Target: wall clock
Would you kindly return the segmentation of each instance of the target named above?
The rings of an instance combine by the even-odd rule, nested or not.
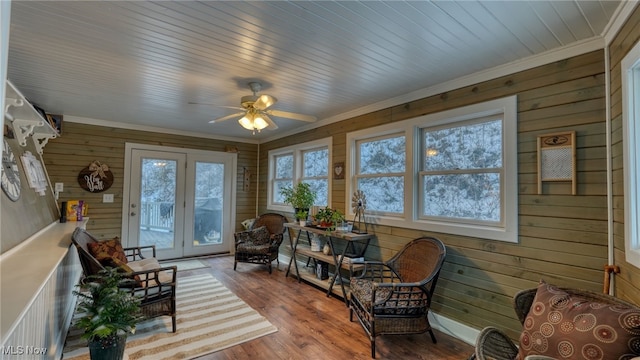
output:
[[[3,139],[2,164],[2,168],[1,185],[2,189],[9,198],[11,200],[15,202],[19,199],[21,191],[21,183],[18,163],[14,154],[7,140],[8,139]]]

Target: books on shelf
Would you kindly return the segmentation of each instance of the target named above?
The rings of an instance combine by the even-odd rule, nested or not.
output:
[[[343,261],[341,262],[344,264],[350,264],[354,262],[361,262],[365,261],[365,258],[363,257],[351,257],[345,256]],[[340,260],[343,256],[341,255],[339,255],[338,260]]]

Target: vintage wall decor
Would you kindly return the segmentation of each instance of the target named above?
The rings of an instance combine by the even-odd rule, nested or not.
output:
[[[537,140],[538,160],[538,195],[543,193],[543,182],[571,182],[572,195],[576,195],[576,135],[574,130],[569,132],[548,134],[538,136]]]
[[[344,179],[344,162],[336,162],[334,165],[333,169],[334,173],[333,175],[333,179]]]
[[[93,161],[90,165],[81,170],[78,176],[78,183],[83,189],[92,193],[97,193],[102,192],[108,189],[112,186],[114,178],[113,174],[109,169],[108,165],[102,164],[98,161]]]
[[[21,188],[20,170],[14,153],[10,146],[10,145],[6,138],[3,140],[2,163],[2,174],[1,185],[2,189],[11,201],[16,201],[20,198]]]
[[[28,182],[29,186],[35,190],[40,196],[44,196],[46,193],[46,188],[48,187],[48,183],[47,179],[42,163],[29,151],[25,151],[21,157],[20,156],[23,166]]]

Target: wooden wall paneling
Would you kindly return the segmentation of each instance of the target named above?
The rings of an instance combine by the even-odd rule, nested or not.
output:
[[[334,137],[333,161],[346,161],[346,144],[342,140],[349,132],[510,95],[518,95],[518,157],[520,242],[516,244],[394,227],[374,225],[369,228],[377,235],[365,255],[369,258],[386,260],[413,238],[425,235],[432,235],[444,241],[448,249],[448,256],[434,300],[436,312],[477,328],[497,323],[508,328],[515,337],[520,327],[510,304],[512,296],[519,290],[536,286],[540,278],[562,286],[579,286],[597,291],[602,288],[602,267],[606,259],[606,181],[604,51],[600,50],[459,89],[421,99],[316,129],[312,137],[292,136],[261,144],[260,168],[267,169],[266,151],[322,137],[327,133]],[[572,197],[570,187],[557,186],[549,195],[537,195],[535,136],[551,131],[577,130],[578,195]],[[347,181],[333,181],[332,202],[336,204],[343,199]],[[259,207],[265,206],[266,197],[260,197]]]
[[[247,167],[253,174],[257,174],[257,145],[202,138],[115,128],[68,122],[65,126],[64,136],[51,140],[45,149],[43,157],[52,182],[62,182],[66,185],[58,200],[82,199],[89,204],[89,219],[87,229],[99,238],[108,238],[122,235],[122,198],[123,192],[125,143],[129,142],[216,151],[224,151],[227,144],[238,147],[238,170],[236,202],[237,208],[235,228],[241,229],[240,222],[245,219],[245,214],[255,214],[255,183],[251,184],[250,191],[246,192],[242,191],[242,169]],[[77,173],[95,159],[107,164],[114,175],[114,185],[104,193],[114,193],[114,203],[102,203],[102,193],[92,193],[82,190],[77,181]]]

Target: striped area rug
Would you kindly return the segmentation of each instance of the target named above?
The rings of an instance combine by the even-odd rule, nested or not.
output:
[[[177,271],[191,270],[210,267],[209,265],[200,260],[176,260],[174,261],[160,261],[160,265],[164,267],[173,266],[177,266]]]
[[[178,279],[177,300],[177,333],[171,333],[171,318],[166,316],[156,318],[138,324],[135,334],[129,334],[125,351],[125,359],[190,359],[220,350],[276,332],[277,328],[239,298],[232,293],[210,274],[203,274]],[[86,340],[81,339],[82,332],[72,326],[63,353],[63,359],[84,360],[89,358]]]

